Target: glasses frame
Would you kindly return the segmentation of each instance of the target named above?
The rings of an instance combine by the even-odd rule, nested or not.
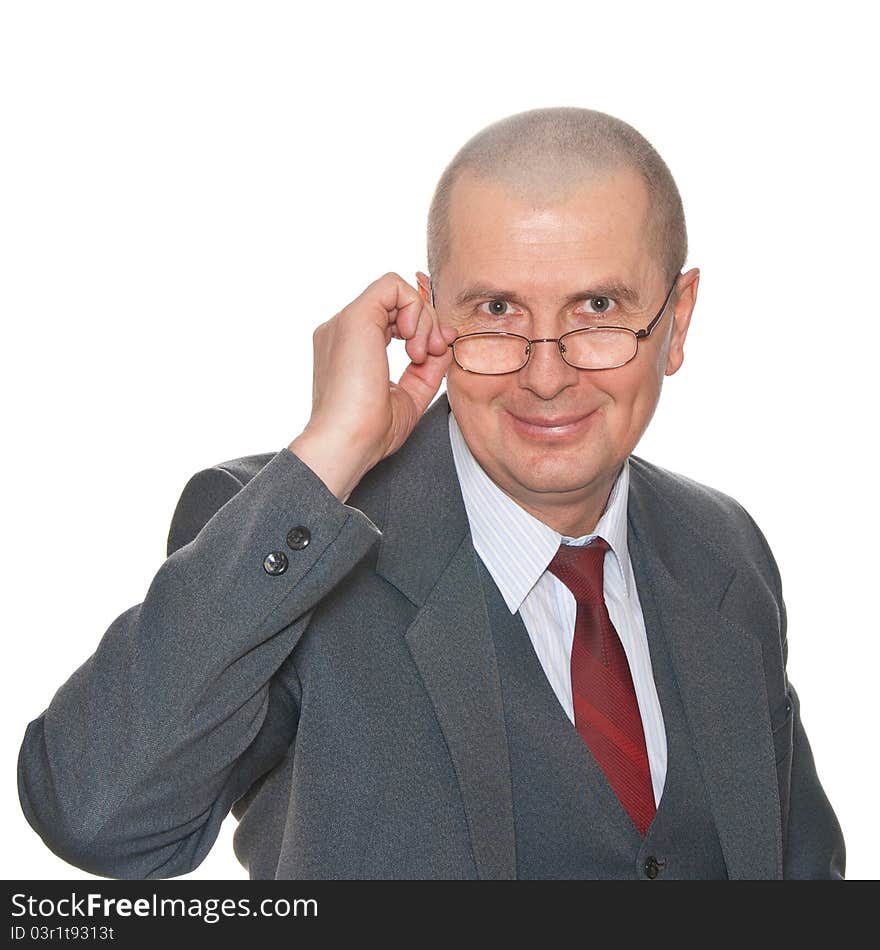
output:
[[[523,369],[529,362],[532,352],[532,343],[556,343],[564,362],[574,368],[586,371],[600,371],[622,367],[638,355],[638,342],[649,337],[664,315],[673,291],[681,274],[679,272],[674,279],[658,313],[643,329],[636,331],[628,327],[606,325],[577,328],[567,332],[558,338],[544,338],[530,339],[522,335],[506,331],[477,331],[459,336],[447,347],[453,350],[453,358],[462,371],[478,375],[506,375]],[[622,362],[605,367],[582,367],[570,362],[566,359],[564,342],[565,338],[575,333],[610,330],[609,329],[626,331],[634,336],[636,343],[632,356]],[[463,366],[457,358],[455,347],[458,342],[476,336],[500,336],[515,337],[526,342],[525,359],[516,369],[493,373],[471,370]],[[431,301],[434,307],[434,291],[432,282]]]

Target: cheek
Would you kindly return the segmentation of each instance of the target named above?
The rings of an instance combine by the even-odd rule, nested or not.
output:
[[[505,393],[510,383],[503,378],[481,377],[465,372],[455,365],[448,371],[446,387],[447,397],[452,410],[460,424],[486,425],[492,414],[497,414],[498,410],[497,399]]]
[[[613,403],[611,416],[620,428],[629,428],[631,424],[637,425],[645,416],[649,417],[657,403],[662,379],[662,372],[658,374],[653,365],[643,366],[629,364],[616,370],[609,371],[609,377],[604,383],[602,387],[611,399]]]

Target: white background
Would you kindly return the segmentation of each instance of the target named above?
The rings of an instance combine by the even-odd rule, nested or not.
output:
[[[608,111],[635,125],[659,149],[679,182],[689,222],[690,265],[702,268],[700,292],[681,372],[667,381],[660,407],[636,453],[736,496],[761,525],[780,563],[789,615],[790,669],[822,781],[845,831],[849,877],[876,877],[876,723],[877,347],[877,134],[868,4],[750,3],[386,3],[317,7],[290,2],[30,2],[4,4],[0,29],[2,397],[3,662],[2,797],[4,878],[88,878],[50,853],[27,824],[18,805],[14,768],[22,734],[121,612],[141,601],[164,556],[169,520],[184,483],[198,469],[244,454],[279,451],[302,429],[311,408],[311,332],[388,269],[411,281],[425,265],[424,225],[433,185],[458,146],[487,123],[527,108],[569,104]],[[194,877],[243,878],[231,849],[232,817]],[[402,344],[394,341],[394,378],[404,368]]]

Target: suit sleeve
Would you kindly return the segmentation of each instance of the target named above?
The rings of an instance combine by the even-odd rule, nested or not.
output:
[[[207,855],[232,804],[281,759],[294,739],[299,707],[298,681],[289,658],[317,605],[355,567],[381,535],[367,515],[340,502],[302,461],[285,447],[244,485],[224,468],[207,469],[194,475],[183,490],[169,531],[169,553],[149,585],[144,601],[124,612],[106,629],[95,651],[56,692],[47,709],[27,726],[18,759],[18,795],[26,818],[53,853],[83,870],[106,877],[144,879],[173,877],[194,869]],[[288,563],[283,573],[269,574],[263,560],[271,552],[282,552]],[[286,543],[289,530],[305,526],[311,538],[305,546]]]
[[[791,699],[792,732],[791,781],[787,827],[784,834],[783,877],[787,879],[809,879],[842,880],[845,873],[845,846],[841,828],[818,778],[809,742],[801,721],[799,700],[793,687],[789,683],[789,695]]]
[[[786,688],[788,716],[779,728],[780,744],[784,734],[788,751],[777,760],[777,770],[779,774],[783,824],[783,879],[841,880],[845,873],[845,844],[841,827],[820,782],[809,742],[801,718],[799,697],[787,676],[788,641],[787,636],[787,617],[778,566],[766,539],[750,515],[746,512],[749,521],[757,536],[769,567],[779,611],[780,627],[780,644]]]

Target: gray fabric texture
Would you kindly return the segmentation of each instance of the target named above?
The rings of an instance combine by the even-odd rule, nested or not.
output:
[[[369,472],[343,505],[309,468],[287,449],[229,461],[199,472],[186,484],[169,528],[168,553],[141,602],[115,618],[91,655],[57,691],[46,711],[27,725],[18,760],[19,797],[25,816],[51,850],[75,866],[106,877],[148,879],[183,875],[203,861],[230,809],[239,822],[234,839],[235,853],[252,878],[514,878],[517,874],[516,803],[507,732],[528,710],[507,711],[480,563],[473,549],[448,437],[446,396],[439,396],[402,448]],[[628,521],[630,550],[652,644],[660,637],[680,709],[672,739],[686,741],[692,765],[678,777],[693,784],[707,829],[705,867],[714,874],[714,837],[729,878],[840,878],[845,867],[842,832],[819,782],[794,691],[786,676],[786,620],[779,575],[767,543],[749,515],[730,497],[632,456]],[[269,552],[285,552],[290,567],[272,576],[262,566]],[[312,541],[302,549],[288,547],[287,534],[298,525],[308,527]],[[589,870],[606,877],[601,855]]]

